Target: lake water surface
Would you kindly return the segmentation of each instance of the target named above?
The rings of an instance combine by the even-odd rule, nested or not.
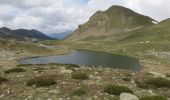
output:
[[[43,57],[33,58],[23,59],[19,61],[19,64],[47,64],[52,63],[69,64],[87,65],[97,66],[110,67],[116,68],[120,68],[134,70],[139,70],[141,69],[141,65],[139,63],[138,59],[126,56],[121,55],[113,54],[102,52],[93,51],[85,50],[76,50],[76,51],[69,54],[61,55],[51,56]]]

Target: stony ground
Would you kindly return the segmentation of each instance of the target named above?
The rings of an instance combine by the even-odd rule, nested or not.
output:
[[[0,100],[119,100],[119,96],[110,95],[104,92],[104,87],[108,84],[112,84],[122,86],[126,86],[133,90],[135,95],[139,98],[150,95],[158,95],[165,96],[170,98],[170,88],[150,88],[146,89],[138,87],[135,81],[137,79],[148,77],[157,77],[170,78],[165,74],[169,74],[170,68],[168,65],[154,61],[150,61],[142,60],[141,63],[144,67],[141,71],[137,72],[133,72],[128,70],[108,68],[97,67],[91,66],[82,66],[74,68],[71,68],[67,65],[51,65],[53,64],[45,65],[31,65],[19,66],[27,71],[24,72],[4,74],[5,70],[18,67],[17,62],[18,59],[33,56],[38,56],[27,52],[23,52],[0,49],[0,76],[8,79],[8,81],[0,84]],[[38,87],[30,86],[26,85],[27,81],[38,76],[55,76],[56,84],[51,86],[45,87]],[[75,71],[84,72],[90,77],[86,80],[78,80],[71,78],[71,73]],[[85,92],[86,90],[86,94],[82,96],[75,96],[71,94],[74,90],[82,88]],[[68,50],[60,49],[56,54],[62,54],[68,52]],[[43,55],[48,55],[47,53]]]
[[[136,85],[135,80],[141,77],[149,76],[154,77],[156,76],[155,73],[139,72],[133,72],[125,70],[109,68],[103,68],[90,66],[82,66],[79,68],[70,68],[66,65],[35,65],[29,66],[31,65],[26,65],[21,67],[22,68],[26,70],[26,72],[16,73],[4,74],[3,70],[1,70],[0,75],[9,79],[9,81],[5,83],[1,84],[0,91],[0,96],[1,100],[113,100],[119,97],[117,96],[110,95],[104,92],[104,86],[108,84],[120,85],[121,86],[126,86],[133,90],[135,95],[139,97],[141,97],[149,95],[157,95],[170,96],[166,93],[170,94],[170,90],[167,88],[152,89],[152,88],[148,89],[144,89],[140,88]],[[28,80],[33,78],[37,76],[55,76],[55,81],[56,79],[57,84],[47,87],[37,87],[27,86],[26,84]],[[72,78],[70,74],[74,71],[85,72],[88,76],[89,74],[89,79],[85,80],[77,80]],[[88,93],[83,96],[73,96],[72,97],[71,92],[80,88],[81,88]]]

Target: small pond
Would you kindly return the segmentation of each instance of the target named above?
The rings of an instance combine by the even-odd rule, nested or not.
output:
[[[93,51],[85,50],[77,50],[69,54],[62,55],[50,56],[34,58],[23,59],[19,61],[19,64],[47,64],[52,63],[69,64],[87,65],[98,66],[107,67],[120,68],[133,70],[137,70],[136,71],[141,69],[141,66],[138,60],[138,59],[126,56],[121,55],[113,54],[102,52]]]

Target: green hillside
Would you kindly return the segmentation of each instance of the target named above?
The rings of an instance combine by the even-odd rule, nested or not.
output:
[[[159,23],[153,26],[145,28],[142,28],[142,29],[131,32],[131,35],[127,36],[127,37],[122,39],[122,41],[131,42],[139,41],[142,42],[146,41],[157,42],[155,41],[160,42],[169,42],[170,40],[170,19],[168,19],[163,21],[162,21]]]

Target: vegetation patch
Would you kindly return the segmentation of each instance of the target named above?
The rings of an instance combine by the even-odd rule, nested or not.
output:
[[[152,74],[148,73],[141,73],[143,74],[139,74],[135,79],[135,82],[138,87],[145,89],[154,88],[153,85],[147,84],[147,81],[153,78],[154,76]]]
[[[139,88],[148,89],[152,87],[154,86],[148,84],[144,81],[139,81],[135,80],[135,82]]]
[[[131,78],[127,77],[122,78],[123,81],[127,81],[127,82],[131,81]]]
[[[80,68],[80,66],[75,64],[68,64],[68,67],[75,68]]]
[[[0,84],[4,83],[2,82],[7,82],[9,80],[6,78],[0,77]]]
[[[85,90],[81,89],[77,89],[79,90],[75,90],[71,92],[71,95],[76,96],[82,96],[86,94],[87,94]]]
[[[147,96],[140,99],[141,100],[167,100],[167,98],[162,96]]]
[[[22,68],[13,68],[11,69],[5,70],[4,73],[7,74],[12,73],[16,73],[25,72],[26,70]]]
[[[54,76],[40,76],[33,78],[28,81],[27,84],[29,86],[34,86],[34,85],[38,87],[50,86],[56,84],[56,82]]]
[[[136,80],[135,81],[138,87],[146,89],[151,88],[155,88],[168,87],[169,89],[170,85],[170,80],[163,78],[160,77],[156,78],[149,78],[142,81]]]
[[[80,68],[80,66],[75,64],[66,64],[54,63],[49,63],[49,65],[55,65],[62,66],[66,66],[76,68]]]
[[[20,64],[16,66],[19,67],[24,67],[37,66],[46,66],[48,64]]]
[[[29,66],[33,66],[35,64],[18,64],[17,67],[22,67]]]
[[[125,92],[126,93],[133,93],[133,91],[127,87],[123,86],[110,85],[106,85],[108,86],[105,86],[104,91],[105,92],[112,95],[120,95],[120,94]]]
[[[75,68],[80,68],[80,66],[75,64],[66,64],[54,63],[50,63],[49,65],[62,66],[63,66],[67,69],[75,71],[74,67]]]
[[[73,79],[85,80],[90,78],[89,77],[86,73],[75,71],[74,72],[73,71],[71,75]]]
[[[153,78],[146,81],[146,83],[154,86],[158,88],[163,87],[170,87],[170,80],[164,78],[158,77],[160,78]]]
[[[169,77],[170,77],[170,73],[167,73],[166,76]]]

